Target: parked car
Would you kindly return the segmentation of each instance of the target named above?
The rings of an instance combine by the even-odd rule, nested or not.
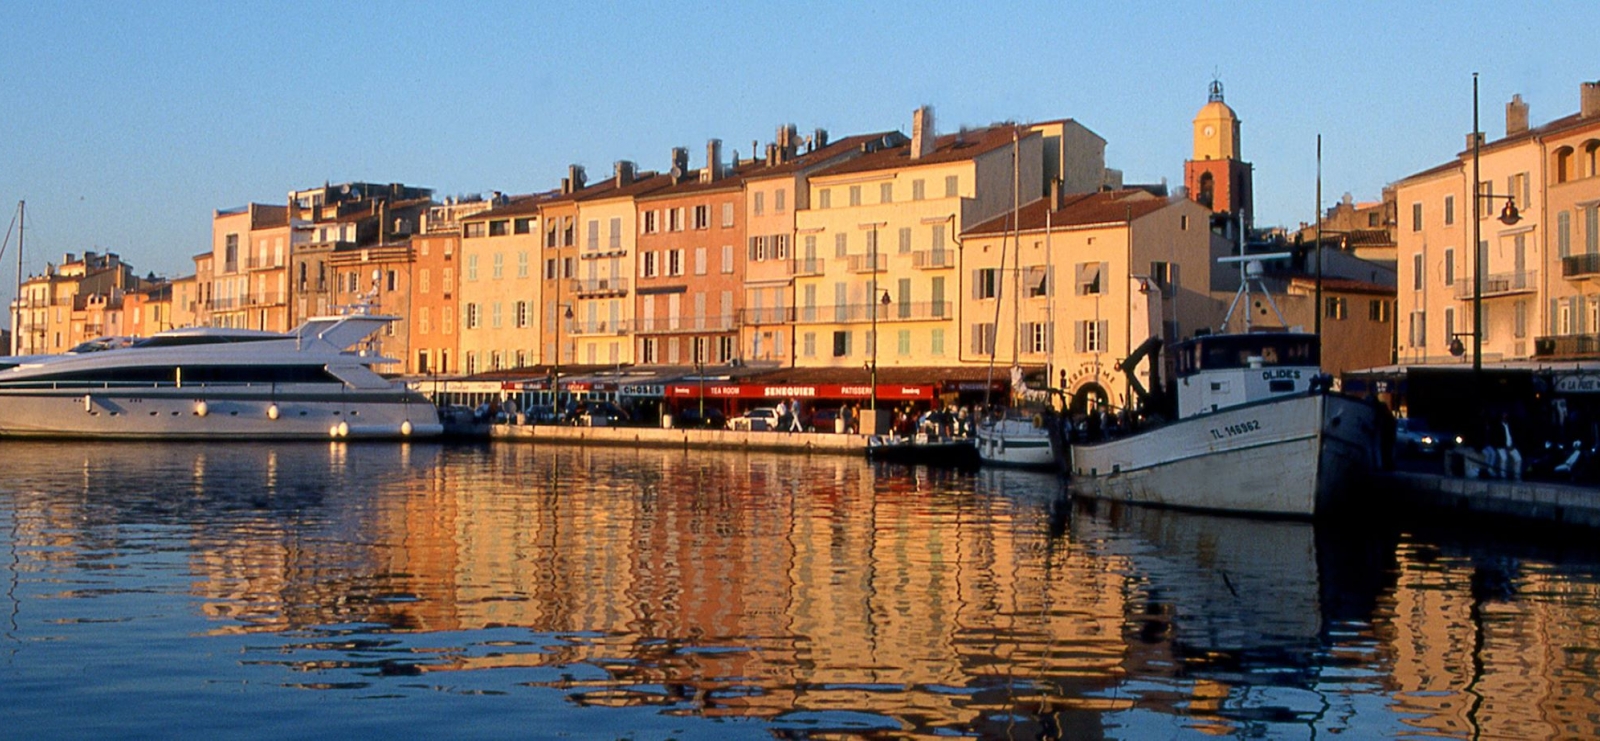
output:
[[[575,423],[581,426],[608,427],[628,424],[631,420],[630,415],[623,409],[610,401],[590,401],[584,403]]]
[[[725,414],[719,409],[714,407],[705,408],[703,419],[698,407],[689,407],[676,412],[673,419],[674,427],[689,428],[724,429],[728,426]]]
[[[756,431],[769,431],[777,429],[779,417],[776,409],[772,407],[761,407],[746,411],[744,414],[729,421],[730,428],[735,430]]]
[[[1443,453],[1453,447],[1462,443],[1463,439],[1459,434],[1435,432],[1423,420],[1402,417],[1395,420],[1395,457],[1432,457]]]

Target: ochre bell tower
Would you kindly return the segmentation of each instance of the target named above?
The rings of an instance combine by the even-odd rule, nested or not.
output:
[[[1208,103],[1201,108],[1193,122],[1193,158],[1185,162],[1185,185],[1190,199],[1212,210],[1214,224],[1236,223],[1242,215],[1247,227],[1253,216],[1253,199],[1251,183],[1251,165],[1240,158],[1240,121],[1232,109],[1224,102],[1222,84],[1218,81],[1212,81]]]

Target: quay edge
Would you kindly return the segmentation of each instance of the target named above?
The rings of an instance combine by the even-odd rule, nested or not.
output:
[[[780,452],[837,455],[864,457],[866,453],[868,436],[855,434],[717,430],[678,428],[626,427],[591,427],[552,425],[523,425],[497,424],[488,428],[491,440],[606,446]]]
[[[1529,525],[1547,523],[1564,527],[1594,529],[1600,528],[1600,490],[1591,487],[1536,481],[1513,481],[1456,477],[1428,473],[1385,472],[1374,475],[1384,497],[1394,505],[1416,513],[1434,516],[1503,520],[1511,518]]]

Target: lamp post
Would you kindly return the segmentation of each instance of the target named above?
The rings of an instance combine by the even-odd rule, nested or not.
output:
[[[1472,244],[1474,250],[1473,293],[1473,327],[1471,332],[1473,344],[1473,370],[1475,378],[1481,378],[1482,320],[1482,276],[1485,251],[1481,235],[1482,201],[1504,198],[1507,202],[1499,217],[1500,221],[1509,226],[1520,221],[1520,215],[1515,205],[1513,194],[1498,196],[1482,191],[1480,175],[1480,158],[1482,135],[1479,122],[1479,98],[1478,73],[1473,72],[1473,135],[1472,139],[1473,179],[1471,186],[1473,191]]]
[[[887,225],[887,221],[860,223],[857,228],[869,230],[868,257],[869,255],[871,276],[869,293],[872,297],[865,306],[871,312],[872,330],[872,347],[871,351],[869,408],[874,414],[873,426],[876,430],[876,392],[878,335],[877,328],[878,308],[875,304],[879,295],[878,280],[879,265],[878,260],[878,229]],[[884,306],[888,305],[888,296],[884,293]]]
[[[559,406],[560,402],[558,396],[562,338],[562,319],[569,321],[575,316],[571,305],[558,303],[556,307],[565,309],[558,317],[556,323],[556,331],[555,354],[551,377],[551,396],[552,406],[556,408],[557,415],[561,412]]]

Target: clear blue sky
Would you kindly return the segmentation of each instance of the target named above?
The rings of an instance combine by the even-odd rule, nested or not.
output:
[[[1358,200],[1376,199],[1385,184],[1450,158],[1471,128],[1471,72],[1480,71],[1484,128],[1492,139],[1503,134],[1504,102],[1521,92],[1536,124],[1577,111],[1579,81],[1600,78],[1594,4],[1576,2],[1439,4],[1431,3],[1092,3],[666,3],[150,2],[13,2],[0,19],[0,225],[9,223],[17,201],[28,201],[27,271],[34,274],[66,252],[115,251],[140,270],[175,276],[193,272],[190,256],[208,248],[211,210],[254,202],[283,203],[288,190],[341,181],[405,182],[445,194],[552,189],[571,162],[603,176],[619,158],[662,169],[673,146],[687,146],[696,167],[711,136],[745,155],[784,122],[844,134],[909,127],[913,108],[931,103],[940,132],[1003,120],[1077,119],[1108,140],[1107,160],[1132,182],[1180,181],[1191,144],[1190,124],[1216,74],[1243,123],[1243,155],[1255,168],[1258,225],[1297,225],[1315,215],[1315,137],[1323,135],[1324,205],[1351,191]],[[13,294],[15,236],[0,266],[0,299]]]

